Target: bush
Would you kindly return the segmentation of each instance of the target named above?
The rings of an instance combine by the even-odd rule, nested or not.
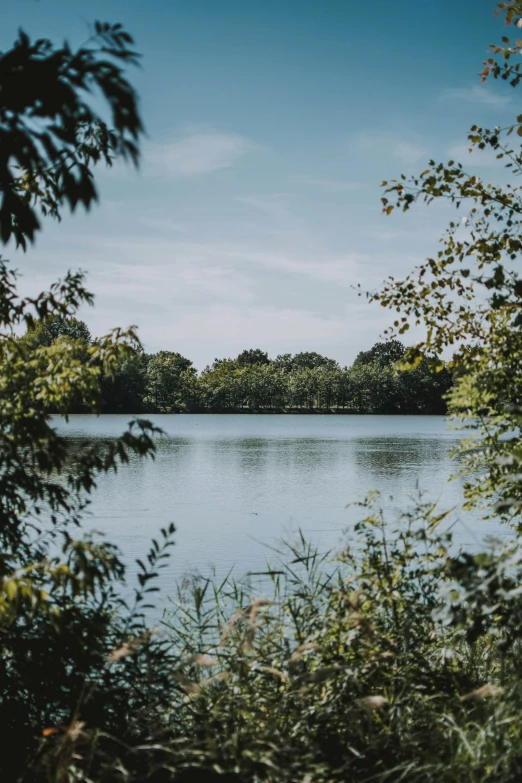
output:
[[[386,524],[374,498],[367,502],[368,516],[356,527],[361,539],[357,548],[344,550],[332,564],[302,539],[297,547],[288,547],[284,561],[266,573],[271,585],[269,598],[259,599],[229,579],[219,586],[201,579],[179,592],[177,605],[167,624],[183,665],[177,677],[185,695],[179,700],[178,736],[172,751],[176,766],[233,774],[238,781],[456,781],[516,781],[522,769],[517,726],[521,717],[519,596],[515,574],[507,575],[521,555],[516,547],[505,558],[451,556],[451,535],[443,530],[445,515],[421,501],[401,516],[395,530]],[[515,625],[507,630],[508,616]]]

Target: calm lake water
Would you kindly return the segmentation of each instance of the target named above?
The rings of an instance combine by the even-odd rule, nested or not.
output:
[[[171,521],[177,526],[176,545],[169,568],[162,577],[162,588],[189,571],[226,573],[233,566],[238,575],[263,569],[277,539],[294,537],[299,529],[323,550],[337,547],[344,540],[353,539],[353,524],[363,515],[361,510],[346,505],[363,499],[368,490],[379,489],[392,522],[394,509],[405,506],[418,487],[432,500],[440,499],[443,510],[460,503],[460,482],[446,483],[457,466],[447,452],[460,439],[457,432],[449,430],[444,417],[410,416],[205,415],[165,415],[147,417],[164,430],[155,461],[135,459],[116,474],[102,477],[92,502],[88,526],[105,532],[121,548],[132,573],[132,561],[146,552],[152,536]],[[68,424],[56,418],[56,426],[74,439],[113,438],[124,430],[129,417],[116,415],[72,415]],[[460,512],[455,518],[455,538],[460,542],[475,547],[485,533],[498,533]]]

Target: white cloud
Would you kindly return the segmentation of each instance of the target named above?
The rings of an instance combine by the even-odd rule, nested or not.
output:
[[[257,252],[250,250],[245,252],[230,252],[229,258],[237,260],[243,259],[248,263],[252,263],[260,267],[272,270],[276,272],[284,272],[321,282],[331,282],[349,286],[356,281],[358,263],[367,259],[352,253],[340,259],[327,258],[318,260],[311,260],[276,252]]]
[[[359,145],[362,150],[374,150],[387,157],[392,156],[400,160],[405,164],[414,164],[426,154],[427,150],[422,144],[422,140],[411,134],[404,134],[404,136],[399,137],[393,134],[384,132],[378,133],[374,134],[370,134],[359,137]]]
[[[161,176],[180,177],[189,177],[202,175],[231,167],[254,146],[249,140],[237,134],[201,132],[192,134],[169,143],[151,145],[144,155],[145,163],[150,173]]]
[[[349,286],[355,282],[359,267],[367,267],[372,260],[370,256],[351,253],[338,258],[332,257],[317,258],[301,253],[293,254],[275,251],[261,251],[247,244],[232,242],[216,242],[178,241],[174,239],[159,239],[148,236],[128,238],[78,235],[74,241],[89,257],[89,267],[104,279],[105,290],[109,290],[110,280],[114,280],[114,292],[136,285],[136,292],[149,290],[157,292],[176,291],[181,285],[186,294],[189,288],[202,293],[213,293],[217,296],[234,296],[238,302],[244,302],[252,277],[243,277],[261,270],[291,274],[299,278],[341,284]],[[103,259],[108,257],[113,259],[108,266]]]
[[[364,187],[364,183],[338,180],[312,178],[308,177],[295,177],[294,181],[301,184],[313,186],[332,193],[352,191],[359,190]]]
[[[291,212],[287,201],[284,194],[259,195],[239,196],[237,200],[266,214],[280,221],[291,220]]]
[[[443,90],[440,97],[444,101],[456,101],[477,104],[483,104],[497,107],[506,105],[511,102],[511,97],[504,95],[499,95],[484,85],[475,85],[465,88],[454,88]]]
[[[502,161],[497,160],[495,152],[489,149],[481,150],[477,147],[474,147],[470,144],[459,144],[449,148],[448,152],[451,158],[467,167],[479,167],[499,165],[503,165]]]
[[[171,338],[173,329],[180,333],[188,334],[191,340],[209,340],[209,322],[213,325],[214,334],[218,334],[221,341],[256,344],[262,340],[271,341],[279,339],[284,335],[285,340],[291,341],[307,339],[313,341],[330,339],[338,335],[342,335],[346,327],[345,319],[320,316],[305,310],[287,308],[279,309],[267,306],[256,306],[243,310],[233,309],[216,304],[202,312],[195,310],[173,313],[171,323],[155,330],[154,339],[161,341]]]
[[[417,162],[426,152],[424,148],[416,144],[407,142],[399,141],[392,145],[392,154],[393,154],[404,163],[408,164]]]

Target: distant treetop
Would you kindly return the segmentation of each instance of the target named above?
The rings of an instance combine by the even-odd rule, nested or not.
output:
[[[353,365],[364,365],[376,363],[383,367],[393,367],[395,364],[403,359],[406,352],[406,348],[399,340],[393,340],[386,342],[377,342],[370,350],[361,352],[357,356]]]
[[[316,352],[302,352],[294,355],[292,359],[292,367],[296,369],[299,368],[306,368],[310,369],[321,368],[335,369],[340,365],[334,360],[323,356]]]
[[[79,340],[89,345],[92,341],[91,334],[85,322],[74,317],[62,318],[56,315],[51,315],[46,318],[37,320],[27,330],[26,337],[29,343],[35,346],[51,346],[59,337],[67,337],[72,340]]]
[[[267,352],[265,352],[260,349],[245,349],[237,356],[236,362],[239,367],[250,366],[257,366],[269,364],[270,360]]]

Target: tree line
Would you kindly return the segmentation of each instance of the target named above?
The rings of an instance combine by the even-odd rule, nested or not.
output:
[[[378,342],[370,350],[360,352],[350,367],[342,367],[334,360],[313,351],[279,355],[272,360],[262,349],[246,349],[235,358],[217,358],[199,374],[191,360],[176,352],[163,350],[150,355],[139,348],[122,357],[102,378],[99,409],[106,413],[287,412],[318,412],[373,414],[445,414],[446,408],[445,395],[452,386],[452,374],[443,363],[435,362],[437,372],[426,358],[413,369],[405,370],[396,369],[408,350],[400,341]],[[90,361],[88,347],[96,344],[84,322],[74,318],[50,317],[32,324],[23,339],[34,347],[67,342],[81,360]],[[82,404],[73,406],[75,412],[82,412]]]

